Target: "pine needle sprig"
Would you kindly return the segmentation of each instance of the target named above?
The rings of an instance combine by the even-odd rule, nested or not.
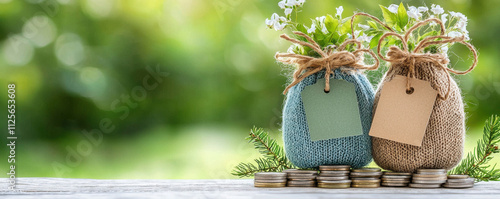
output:
[[[255,150],[256,148],[263,157],[255,159],[255,163],[241,163],[236,166],[233,170],[232,175],[243,177],[251,176],[255,173],[260,172],[281,171],[286,169],[295,168],[291,162],[287,158],[284,151],[283,147],[279,145],[277,141],[269,136],[263,129],[254,127],[250,132],[248,137],[246,139],[249,143],[253,143]]]
[[[495,169],[496,165],[490,165],[488,164],[493,157],[493,153],[494,154],[500,153],[499,145],[500,143],[500,117],[493,115],[486,122],[483,130],[483,134],[482,138],[477,143],[477,145],[474,149],[474,151],[468,153],[466,157],[457,167],[450,171],[450,174],[461,174],[468,175],[472,177],[476,178],[476,181],[496,181],[500,180],[500,169]]]

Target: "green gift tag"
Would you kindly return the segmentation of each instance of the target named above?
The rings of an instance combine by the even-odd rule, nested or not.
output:
[[[311,140],[314,141],[352,136],[363,135],[358,104],[357,97],[354,84],[344,80],[330,79],[330,92],[326,93],[324,90],[325,84],[325,79],[318,79],[315,84],[305,87],[301,94],[302,99],[304,106]]]

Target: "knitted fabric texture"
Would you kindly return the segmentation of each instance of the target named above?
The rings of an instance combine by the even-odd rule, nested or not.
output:
[[[372,117],[372,111],[374,96],[374,91],[366,76],[358,72],[347,71],[343,73],[343,68],[339,68],[335,70],[333,79],[342,79],[355,85],[361,121],[363,129],[363,135],[332,139],[315,141],[311,141],[303,103],[301,97],[301,93],[305,87],[314,84],[317,80],[325,77],[325,70],[309,76],[293,87],[288,91],[283,113],[283,136],[286,155],[293,164],[301,168],[313,168],[322,165],[329,165],[333,164],[344,165],[350,165],[355,168],[362,167],[370,163],[372,159],[370,138],[368,134],[371,125]]]
[[[462,158],[464,145],[465,131],[465,123],[464,108],[459,88],[456,83],[451,77],[449,82],[446,72],[430,63],[423,62],[415,64],[415,78],[428,81],[434,89],[446,91],[450,83],[450,93],[446,100],[436,99],[423,140],[421,147],[401,143],[376,137],[372,137],[373,151],[373,157],[376,164],[384,169],[399,172],[414,172],[420,168],[429,168],[450,169],[457,165]],[[391,67],[380,84],[375,99],[375,110],[384,83],[392,80],[395,75],[404,75],[408,74],[409,67],[404,65],[398,64]]]

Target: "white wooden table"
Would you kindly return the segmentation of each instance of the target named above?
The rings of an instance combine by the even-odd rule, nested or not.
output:
[[[373,188],[369,189],[363,188],[335,189],[309,188],[254,188],[252,179],[210,180],[106,180],[84,179],[40,178],[21,178],[17,180],[17,186],[18,192],[12,192],[6,191],[8,180],[4,178],[0,180],[1,189],[0,198],[34,198],[38,199],[67,198],[89,198],[93,199],[106,198],[228,198],[232,199],[239,198],[298,198],[302,199],[315,198],[381,198],[385,199],[398,198],[423,198],[428,199],[465,198],[469,199],[478,198],[493,198],[500,199],[500,182],[486,182],[476,183],[475,188],[465,189],[448,189],[444,188],[436,189],[390,188]]]

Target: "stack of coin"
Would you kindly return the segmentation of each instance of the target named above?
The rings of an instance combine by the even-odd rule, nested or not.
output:
[[[316,177],[318,172],[315,170],[307,170],[291,169],[287,169],[282,172],[287,173],[287,179],[288,177],[287,186],[290,187],[315,187],[316,185]]]
[[[413,174],[412,183],[409,184],[410,187],[417,188],[437,188],[441,187],[442,184],[446,182],[447,178],[446,170],[444,169],[418,169],[416,174]]]
[[[357,188],[375,188],[380,187],[380,178],[382,174],[381,170],[378,168],[362,168],[358,169],[353,169],[350,174],[351,179],[352,181],[352,185],[350,186]]]
[[[467,175],[448,175],[448,178],[446,182],[443,186],[443,187],[448,188],[471,188],[475,185],[474,184],[475,179]]]
[[[349,180],[350,166],[348,165],[321,165],[319,168],[320,172],[319,176],[316,178],[318,182],[318,187],[323,188],[349,188],[351,184],[351,180]]]
[[[286,173],[278,172],[258,172],[260,173],[255,173],[254,178],[254,186],[257,187],[265,187],[270,188],[281,187],[285,187],[287,182],[287,175]]]
[[[390,172],[384,172],[381,179],[382,181],[382,186],[391,187],[407,187],[410,182],[410,181],[412,174],[410,173]]]

